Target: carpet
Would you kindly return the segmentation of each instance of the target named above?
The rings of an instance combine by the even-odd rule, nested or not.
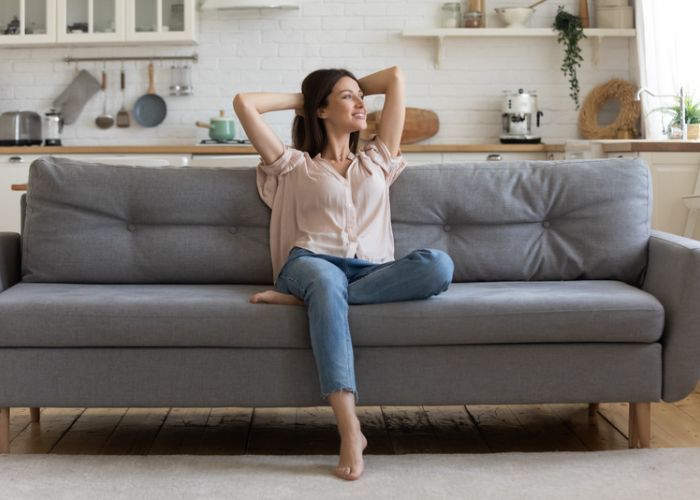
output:
[[[684,499],[700,498],[700,448],[673,449],[623,450],[595,452],[373,455],[367,455],[365,475],[356,482],[345,482],[332,476],[330,470],[337,460],[332,456],[260,456],[256,455],[212,456],[178,455],[168,456],[0,455],[0,499],[82,499],[123,498],[135,499],[302,498],[306,499],[363,498],[402,498],[547,499]]]

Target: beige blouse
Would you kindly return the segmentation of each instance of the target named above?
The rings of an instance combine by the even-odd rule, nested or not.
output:
[[[394,248],[389,199],[389,187],[407,165],[401,154],[393,158],[386,145],[376,136],[356,155],[349,153],[348,159],[352,160],[344,177],[318,154],[312,159],[308,153],[285,146],[283,154],[269,166],[261,161],[257,169],[257,187],[261,198],[272,210],[270,225],[270,245],[274,282],[294,245],[314,252],[347,258],[355,257],[377,263],[394,260]]]

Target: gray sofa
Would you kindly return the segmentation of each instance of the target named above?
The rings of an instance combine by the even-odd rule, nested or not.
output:
[[[590,161],[474,163],[409,167],[391,188],[392,214],[397,258],[420,246],[448,251],[455,263],[454,282],[445,294],[422,301],[354,306],[350,310],[360,405],[577,403],[630,402],[630,446],[649,446],[649,402],[679,400],[695,389],[700,363],[700,242],[650,230],[651,185],[648,167],[639,160],[614,159]],[[139,168],[80,163],[63,159],[41,158],[31,165],[22,235],[0,233],[0,451],[9,452],[8,421],[10,407],[133,407],[302,406],[322,404],[308,335],[305,307],[248,303],[249,295],[272,284],[268,231],[269,211],[257,195],[254,169]]]

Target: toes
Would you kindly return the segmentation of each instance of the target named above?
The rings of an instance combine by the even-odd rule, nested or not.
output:
[[[337,476],[343,479],[345,479],[350,475],[351,469],[348,467],[343,467],[339,466],[335,468],[335,472]]]

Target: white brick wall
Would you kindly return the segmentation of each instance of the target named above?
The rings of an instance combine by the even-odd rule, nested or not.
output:
[[[194,97],[167,97],[170,80],[169,63],[156,63],[156,82],[159,93],[165,97],[170,111],[162,126],[148,130],[133,123],[132,128],[100,130],[93,123],[103,106],[100,93],[90,101],[75,125],[65,128],[65,144],[172,144],[193,143],[207,137],[206,130],[194,127],[195,120],[207,120],[223,109],[231,115],[231,98],[237,91],[299,91],[303,76],[320,67],[347,67],[359,77],[390,65],[400,65],[407,78],[407,105],[435,110],[441,119],[440,133],[426,143],[472,143],[497,142],[500,131],[500,106],[502,90],[532,89],[538,91],[540,107],[544,113],[541,135],[549,144],[577,137],[577,112],[568,96],[568,83],[559,69],[564,50],[553,38],[471,38],[446,40],[444,65],[439,70],[434,68],[434,41],[400,37],[403,28],[438,27],[442,0],[303,0],[300,11],[219,11],[200,13],[198,47],[86,47],[74,48],[0,49],[0,111],[30,109],[44,113],[76,73],[75,67],[61,62],[64,56],[98,56],[199,54],[201,61],[193,66]],[[634,39],[604,39],[597,67],[591,64],[591,43],[583,41],[584,64],[578,72],[583,96],[594,86],[614,77],[636,80]],[[127,109],[147,90],[146,63],[127,62]],[[552,23],[558,4],[564,4],[570,12],[578,12],[578,0],[553,0],[538,7],[530,23],[534,27],[547,27]],[[271,113],[266,118],[283,140],[289,142],[292,111]],[[110,89],[108,108],[114,115],[122,104],[118,89],[119,63],[109,63]],[[485,0],[490,13],[497,6],[527,6],[533,0]],[[102,63],[86,63],[80,66],[99,76]],[[369,97],[366,102],[372,111],[381,105],[381,99]],[[498,19],[489,13],[489,26],[499,26]]]

